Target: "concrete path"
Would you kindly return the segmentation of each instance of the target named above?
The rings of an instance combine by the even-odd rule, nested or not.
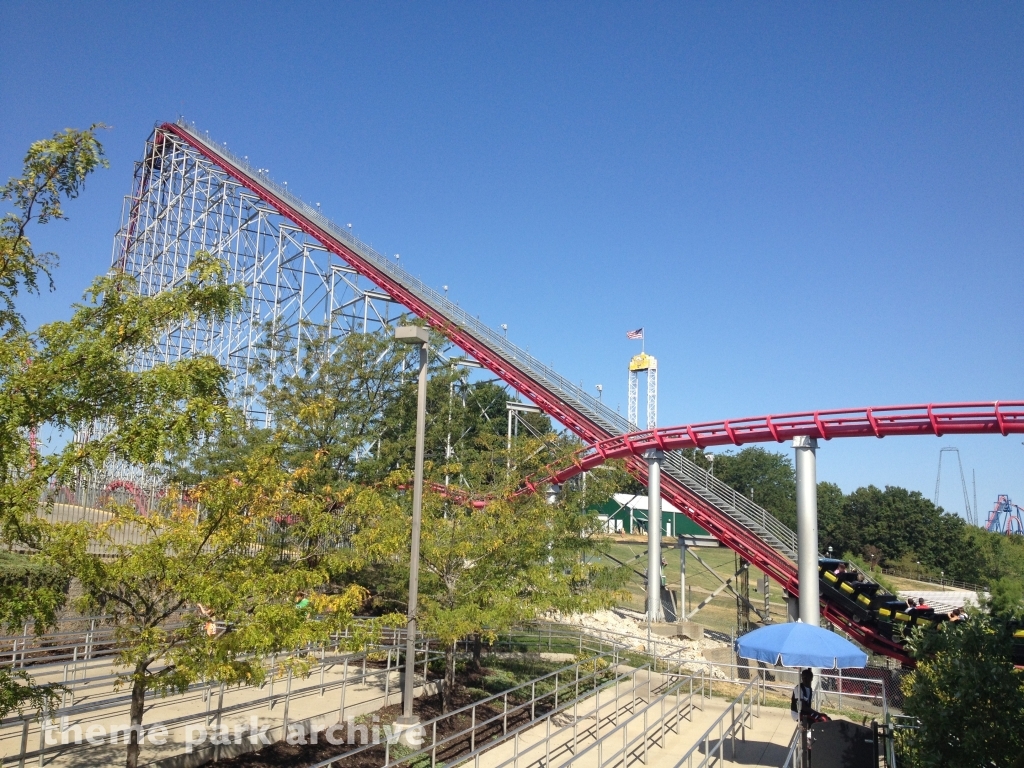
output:
[[[745,739],[727,740],[722,746],[724,761],[715,765],[770,766],[777,768],[785,761],[796,724],[791,718],[789,710],[762,706],[760,710],[760,716],[752,719],[752,727],[746,730]],[[649,764],[650,768],[675,768],[679,760],[701,737],[715,718],[709,716],[703,724],[694,723],[694,727],[685,730],[676,737],[668,739],[664,750],[659,751]],[[708,741],[707,749],[715,755],[719,737],[716,730]],[[693,764],[697,764],[705,756],[705,748],[701,745],[693,756]],[[716,716],[726,709],[724,700],[716,707],[709,707],[709,710],[717,710]]]

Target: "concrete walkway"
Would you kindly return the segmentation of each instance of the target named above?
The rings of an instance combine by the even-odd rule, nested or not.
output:
[[[778,767],[785,761],[796,724],[791,718],[789,710],[762,706],[760,710],[760,716],[752,719],[752,727],[747,729],[745,739],[727,740],[721,750],[725,760],[715,765],[732,765]],[[665,749],[658,751],[649,764],[650,768],[675,768],[679,760],[701,737],[714,720],[726,707],[726,701],[715,700],[715,704],[707,709],[718,713],[710,716],[702,723],[695,723],[693,727],[667,739]],[[708,742],[707,749],[714,755],[718,744],[717,729]],[[693,764],[697,764],[704,757],[705,749],[701,746],[693,756]]]

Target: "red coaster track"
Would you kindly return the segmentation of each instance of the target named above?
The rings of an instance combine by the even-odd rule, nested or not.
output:
[[[163,152],[165,143],[196,153],[265,202],[357,272],[366,277],[587,443],[576,465],[558,476],[567,477],[614,456],[624,458],[631,473],[644,484],[647,479],[647,463],[637,456],[646,448],[666,449],[783,440],[801,434],[822,438],[908,434],[997,433],[1024,432],[1024,403],[869,408],[855,411],[825,411],[730,421],[632,433],[625,421],[593,398],[355,238],[239,158],[182,123],[165,123],[157,129],[152,151]],[[725,545],[755,565],[795,595],[798,591],[795,557],[795,535],[750,501],[702,472],[679,454],[668,454],[662,475],[662,495]],[[822,613],[869,648],[907,661],[903,648],[841,612],[836,606],[825,602]]]
[[[559,483],[612,459],[640,456],[647,450],[701,449],[713,446],[775,442],[780,443],[798,436],[807,436],[828,440],[835,438],[903,436],[909,435],[992,434],[1006,435],[1024,433],[1024,401],[982,402],[910,405],[827,410],[735,419],[637,431],[601,440],[578,451],[571,466],[551,471],[550,481]]]

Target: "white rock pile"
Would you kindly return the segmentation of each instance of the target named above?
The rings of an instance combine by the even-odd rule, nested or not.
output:
[[[644,653],[652,652],[656,645],[659,655],[677,652],[680,659],[701,659],[705,650],[728,648],[728,644],[705,637],[701,640],[689,640],[678,637],[665,637],[649,634],[647,626],[627,616],[611,610],[603,610],[587,614],[563,614],[555,611],[546,617],[549,621],[584,630],[589,634],[602,639],[624,643],[632,650]]]

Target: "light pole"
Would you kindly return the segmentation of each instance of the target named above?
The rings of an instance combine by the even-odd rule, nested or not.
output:
[[[415,655],[419,558],[422,506],[424,450],[427,378],[427,345],[430,337],[427,329],[416,326],[400,326],[395,328],[395,338],[397,342],[419,345],[419,361],[420,365],[417,392],[416,430],[415,449],[410,568],[406,650],[404,687],[403,694],[403,715],[394,722],[403,732],[419,725],[419,719],[413,712]]]

